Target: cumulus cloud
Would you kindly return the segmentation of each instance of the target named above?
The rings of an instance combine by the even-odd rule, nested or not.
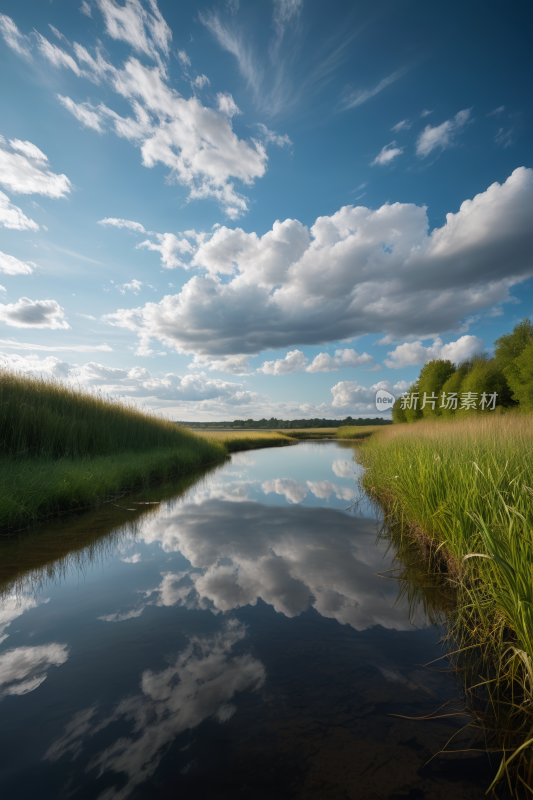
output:
[[[264,362],[260,368],[258,368],[258,372],[262,372],[265,374],[278,375],[294,373],[300,371],[308,364],[308,360],[304,355],[302,351],[296,350],[287,353],[287,355],[282,359]]]
[[[143,248],[153,251],[158,251],[161,255],[161,263],[167,269],[172,269],[179,267],[188,268],[189,264],[182,259],[182,254],[193,254],[193,248],[190,242],[185,238],[179,238],[175,235],[171,233],[166,233],[162,234],[154,234],[158,242],[147,240],[138,244],[137,249]]]
[[[225,92],[223,93],[217,93],[217,106],[219,111],[226,116],[230,118],[234,116],[242,113],[238,108],[232,97],[230,93]]]
[[[389,381],[385,380],[377,383],[368,388],[361,385],[356,381],[341,381],[331,388],[333,399],[332,405],[334,409],[341,410],[351,413],[376,413],[375,395],[378,390],[382,389],[391,393],[397,396],[401,395],[406,389],[408,385],[403,380],[393,386]]]
[[[265,142],[272,143],[283,148],[291,147],[293,143],[290,139],[287,134],[280,135],[275,131],[270,130],[262,123],[256,123],[256,126]]]
[[[441,338],[436,338],[430,346],[424,347],[421,341],[406,343],[398,346],[388,353],[389,358],[384,360],[384,364],[390,368],[398,369],[410,366],[422,365],[433,359],[445,359],[457,363],[468,358],[484,349],[484,341],[478,337],[471,335],[464,335],[456,341],[443,345]]]
[[[436,148],[443,150],[453,145],[456,135],[462,131],[470,118],[471,109],[464,109],[456,114],[454,118],[446,121],[438,126],[427,125],[425,129],[419,135],[416,146],[417,156],[425,157]]]
[[[336,350],[333,357],[327,353],[320,353],[315,357],[310,365],[306,367],[306,372],[323,372],[336,371],[341,368],[348,367],[375,366],[375,361],[374,357],[366,353],[360,355],[352,349]]]
[[[4,253],[0,251],[0,273],[11,275],[31,274],[36,266],[33,262],[24,262],[13,256]]]
[[[263,236],[223,226],[196,244],[191,264],[207,271],[191,278],[179,293],[134,309],[122,309],[105,317],[109,323],[138,332],[144,347],[154,338],[179,351],[218,358],[237,354],[246,355],[293,346],[295,341],[307,346],[374,333],[387,334],[398,339],[432,337],[444,331],[464,329],[463,319],[508,298],[510,288],[533,274],[532,253],[533,171],[521,166],[502,185],[495,183],[472,199],[464,201],[457,213],[448,213],[445,225],[430,232],[426,209],[412,204],[388,203],[377,209],[347,206],[330,216],[319,217],[309,230],[297,220],[279,221]]]
[[[323,480],[321,481],[307,481],[307,485],[311,492],[319,499],[329,500],[330,497],[333,493],[339,499],[347,501],[353,500],[357,495],[356,487],[339,486],[327,480]]]
[[[371,163],[371,165],[384,165],[388,164],[396,157],[402,153],[403,149],[404,148],[396,147],[396,140],[384,146],[380,152]]]
[[[188,369],[207,369],[210,371],[219,371],[231,374],[243,375],[248,373],[249,365],[248,356],[238,354],[221,359],[211,360],[196,356],[193,362],[189,365]]]
[[[44,758],[54,763],[69,752],[78,758],[89,738],[112,723],[120,722],[121,727],[130,723],[131,733],[113,742],[111,746],[92,756],[87,769],[97,769],[101,774],[115,772],[121,775],[120,797],[128,797],[135,788],[153,775],[169,746],[182,731],[193,729],[206,719],[212,718],[222,724],[238,709],[230,702],[237,692],[256,691],[264,684],[265,672],[263,664],[247,652],[236,655],[232,649],[246,637],[245,626],[230,618],[221,631],[209,636],[194,636],[186,649],[174,657],[167,668],[158,672],[146,670],[141,675],[141,693],[122,698],[110,716],[104,719],[99,718],[94,707],[79,711],[67,725],[63,734],[51,744]],[[118,797],[115,788],[106,792],[106,797]],[[125,785],[122,777],[126,774]]]
[[[209,77],[203,74],[196,77],[192,82],[193,86],[199,90],[203,89],[205,85],[210,85]]]
[[[136,295],[138,295],[144,283],[136,279],[132,279],[131,283],[126,283],[118,285],[117,284],[115,288],[121,292],[121,294],[125,294],[127,290],[132,291]]]
[[[281,478],[279,479],[272,479],[262,483],[261,488],[266,495],[273,493],[284,496],[290,503],[295,504],[301,503],[307,494],[307,487],[292,478]]]
[[[71,191],[71,183],[64,174],[58,175],[46,167],[47,159],[40,150],[29,142],[11,141],[11,147],[22,152],[11,152],[7,147],[4,141],[0,139],[0,184],[16,193],[25,194],[35,193],[54,198],[64,197]],[[25,145],[24,149],[19,145]]]
[[[2,192],[0,192],[0,226],[11,229],[18,230],[39,230],[39,225],[34,221],[26,216],[20,208],[11,203],[10,199]]]
[[[35,647],[20,647],[12,649],[0,655],[0,700],[9,695],[23,695],[35,690],[46,679],[49,668],[61,666],[68,658],[68,647],[64,644],[54,643]]]
[[[0,320],[13,327],[43,329],[41,328],[60,329],[66,329],[70,328],[64,316],[64,311],[55,300],[32,300],[26,297],[21,297],[17,303],[7,304],[0,304]]]

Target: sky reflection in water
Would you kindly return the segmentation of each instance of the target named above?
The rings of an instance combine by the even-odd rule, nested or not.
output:
[[[351,651],[315,663],[338,667],[356,663],[384,683],[417,687],[398,664],[398,647],[385,637],[410,631],[427,651],[438,638],[419,611],[414,632],[406,604],[395,604],[398,585],[375,574],[389,568],[392,556],[376,543],[376,520],[345,511],[358,497],[352,450],[334,443],[301,443],[295,447],[233,455],[231,462],[206,476],[182,496],[150,507],[100,564],[83,563],[60,581],[50,581],[38,594],[20,591],[6,598],[0,617],[0,696],[5,716],[0,746],[10,757],[2,779],[5,786],[17,786],[17,798],[34,798],[36,784],[42,798],[66,796],[104,800],[149,796],[154,779],[159,787],[182,781],[191,788],[202,764],[213,760],[221,734],[240,748],[252,730],[246,716],[247,703],[257,706],[256,720],[287,702],[282,682],[297,680],[298,672],[289,653],[298,639],[315,648],[320,637],[330,637],[332,650],[341,643]],[[219,729],[199,747],[189,737],[208,720]],[[283,663],[283,679],[276,677],[276,657]],[[364,632],[379,644],[356,638]]]

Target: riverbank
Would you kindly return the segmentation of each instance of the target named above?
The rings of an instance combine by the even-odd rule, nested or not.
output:
[[[249,433],[197,435],[166,420],[140,410],[134,405],[88,393],[57,381],[46,380],[5,371],[0,371],[0,532],[11,532],[62,513],[69,513],[96,506],[119,494],[146,487],[155,482],[192,473],[210,464],[221,462],[232,452],[260,447],[289,445],[296,442],[279,433]]]
[[[457,589],[457,605],[450,617],[450,636],[458,653],[453,662],[466,688],[469,709],[475,723],[485,729],[490,750],[504,753],[495,783],[508,773],[515,782],[531,784],[533,753],[533,493],[533,416],[509,413],[446,421],[425,421],[383,429],[360,446],[356,457],[366,469],[363,486],[380,502],[389,521],[401,525],[402,535],[416,540],[445,580]]]

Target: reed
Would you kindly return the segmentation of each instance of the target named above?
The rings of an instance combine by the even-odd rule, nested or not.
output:
[[[394,426],[342,426],[336,429],[336,437],[340,439],[347,439],[354,440],[367,438],[374,433],[387,427],[391,428]]]
[[[226,457],[228,450],[224,443],[199,437],[167,420],[143,412],[133,405],[119,400],[113,401],[62,383],[0,370],[0,529],[15,529],[57,513],[84,508],[97,504],[113,493],[145,486],[151,481],[186,474]]]
[[[406,521],[403,528],[447,562],[448,579],[456,588],[457,605],[449,616],[451,649],[458,652],[453,662],[464,684],[473,721],[485,731],[489,749],[504,753],[491,789],[505,778],[513,789],[524,783],[530,790],[533,768],[533,489],[533,417],[527,414],[487,414],[464,419],[425,421],[383,429],[359,448],[357,458],[367,469],[363,481],[367,489],[384,503],[389,517]]]

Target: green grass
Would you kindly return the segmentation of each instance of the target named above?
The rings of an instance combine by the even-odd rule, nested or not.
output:
[[[363,439],[367,438],[376,432],[390,426],[342,426],[336,429],[336,437],[342,439],[351,439],[349,440]]]
[[[459,651],[455,664],[465,683],[473,720],[485,729],[491,749],[505,751],[496,780],[506,778],[531,785],[533,764],[533,489],[533,416],[521,414],[489,414],[466,419],[446,421],[425,421],[382,429],[359,447],[356,457],[366,468],[364,486],[383,503],[389,518],[403,521],[404,532],[426,542],[447,561],[449,577],[457,588],[457,606],[450,618],[450,636]]]
[[[288,436],[276,431],[268,432],[241,431],[235,432],[208,429],[204,430],[195,430],[197,436],[211,442],[224,445],[229,453],[246,450],[266,447],[287,446],[296,442]]]

